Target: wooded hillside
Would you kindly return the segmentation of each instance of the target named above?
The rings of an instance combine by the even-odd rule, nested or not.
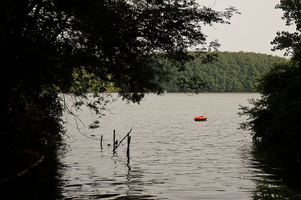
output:
[[[200,75],[209,88],[203,89],[203,92],[255,92],[254,89],[257,83],[256,79],[265,73],[277,63],[287,62],[287,59],[275,56],[263,54],[256,53],[238,52],[218,52],[218,60],[214,61],[210,64],[202,64],[200,59],[196,59],[186,64],[187,70],[183,72],[179,72],[173,71],[176,75],[175,77],[180,76],[184,77],[190,75]],[[178,87],[175,80],[171,80],[170,82],[165,84],[165,87],[168,92],[190,92]],[[172,71],[172,67],[166,62],[166,67]]]

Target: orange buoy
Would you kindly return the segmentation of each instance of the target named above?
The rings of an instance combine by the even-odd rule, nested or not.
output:
[[[198,116],[193,119],[196,121],[206,121],[207,119],[207,117],[203,115],[199,116]]]

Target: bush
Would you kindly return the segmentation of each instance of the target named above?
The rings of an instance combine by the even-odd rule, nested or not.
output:
[[[286,150],[300,154],[301,152],[301,128],[300,124],[301,120],[301,69],[298,63],[292,63],[283,64],[275,66],[272,70],[263,76],[259,81],[258,91],[262,94],[260,99],[251,99],[250,102],[254,107],[241,107],[242,112],[240,114],[249,116],[249,121],[241,124],[241,128],[251,130],[253,139],[256,144],[268,144],[274,146],[282,147]]]

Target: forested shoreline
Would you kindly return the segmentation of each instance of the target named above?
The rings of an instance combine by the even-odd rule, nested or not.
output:
[[[56,155],[65,143],[64,138],[69,136],[65,126],[64,112],[80,120],[73,110],[79,110],[84,107],[88,108],[92,117],[91,129],[99,127],[104,112],[112,100],[102,93],[118,92],[120,97],[129,102],[138,103],[149,93],[161,94],[166,92],[259,92],[262,99],[250,99],[251,107],[241,107],[241,115],[248,115],[247,122],[241,123],[241,128],[251,133],[255,150],[268,156],[267,151],[262,151],[261,146],[291,159],[288,169],[278,174],[280,182],[293,192],[300,196],[301,160],[301,75],[301,5],[299,0],[281,1],[275,7],[284,11],[283,18],[288,26],[296,24],[296,32],[279,31],[272,42],[273,50],[286,50],[286,55],[290,56],[290,60],[265,54],[238,52],[216,52],[220,46],[217,40],[209,41],[204,27],[213,27],[218,24],[230,25],[232,16],[241,14],[235,7],[230,6],[218,12],[212,7],[203,6],[196,1],[178,0],[163,1],[153,0],[111,0],[47,1],[38,1],[0,1],[0,53],[2,82],[1,86],[3,91],[1,107],[2,130],[0,134],[0,142],[2,169],[0,175],[0,199],[16,199],[11,195],[16,193],[26,199],[38,198],[34,193],[24,196],[32,187],[29,181],[21,181],[21,187],[17,187],[13,182],[44,158],[45,169],[54,169],[51,173],[44,171],[41,176],[48,174],[57,179],[60,158]],[[49,185],[38,184],[44,186],[39,190],[43,193],[41,199],[59,199],[60,197],[48,196],[43,192],[49,190]],[[284,181],[285,171],[290,171],[293,175],[291,184]],[[291,199],[292,194],[281,191],[283,199]],[[60,193],[61,183],[49,184]],[[266,191],[277,188],[268,183]],[[68,101],[60,94],[66,94],[72,97]],[[260,193],[258,199],[268,196]],[[98,194],[86,198],[99,198]],[[189,52],[188,49],[196,49],[196,52]],[[40,183],[50,183],[49,179]],[[125,184],[128,189],[129,178]],[[273,170],[278,167],[271,164]],[[259,165],[266,166],[259,160]],[[46,164],[48,158],[51,162]]]
[[[185,65],[186,69],[184,72],[178,72],[173,69],[174,77],[184,76],[183,77],[190,76],[199,75],[207,86],[200,91],[205,92],[256,92],[255,88],[258,82],[257,79],[261,76],[266,73],[276,64],[283,63],[289,61],[286,59],[281,57],[264,54],[249,52],[217,52],[217,59],[207,64],[203,64],[199,58],[189,62]],[[175,79],[173,79],[169,82],[164,85],[168,92],[189,92],[189,90],[178,87]],[[165,67],[171,70],[174,68],[170,64],[166,63]]]
[[[170,76],[169,82],[162,83],[162,87],[168,92],[194,92],[186,88],[182,88],[178,81],[179,78],[194,77],[198,77],[195,81],[200,81],[204,84],[199,91],[202,92],[256,92],[256,88],[259,78],[270,70],[275,65],[288,62],[288,59],[276,56],[251,52],[244,52],[212,52],[212,61],[204,64],[203,61],[202,55],[198,56],[193,60],[186,63],[184,67],[185,71],[177,70],[172,63],[167,61],[163,57],[159,57],[158,61],[162,64],[164,69],[169,72]],[[93,75],[95,74],[88,74],[84,67],[80,70],[78,70],[74,73],[75,85],[73,86],[74,90],[86,90],[86,92],[119,92],[118,88],[114,86],[114,82],[104,84]],[[195,56],[195,52],[191,52],[189,53]]]

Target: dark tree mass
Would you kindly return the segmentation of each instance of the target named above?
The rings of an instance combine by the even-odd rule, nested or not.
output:
[[[200,45],[200,53],[214,49],[218,46],[217,42],[206,43],[206,36],[202,31],[202,26],[217,23],[229,23],[229,19],[237,11],[231,7],[222,12],[218,12],[206,7],[202,7],[192,0],[74,0],[1,0],[0,5],[0,47],[2,100],[1,107],[2,130],[0,136],[2,157],[5,163],[9,163],[12,159],[17,160],[15,154],[23,158],[27,148],[39,152],[43,150],[46,144],[58,142],[62,131],[61,115],[65,107],[59,94],[70,93],[74,96],[83,99],[87,98],[85,86],[77,88],[74,77],[74,73],[83,69],[101,82],[97,90],[101,92],[105,90],[104,85],[113,83],[123,97],[134,102],[139,102],[145,92],[163,92],[162,84],[166,79],[168,73],[157,59],[157,54],[163,55],[179,70],[183,70],[184,63],[194,57],[187,53],[186,48],[193,46]],[[100,98],[88,105],[98,113],[101,106],[106,100]],[[75,105],[80,107],[85,101],[76,101]]]
[[[273,42],[275,50],[286,50],[286,54],[291,56],[291,60],[289,63],[285,63],[274,66],[271,70],[260,79],[258,89],[262,97],[256,100],[251,99],[252,108],[242,107],[243,112],[242,113],[249,116],[249,121],[242,124],[243,128],[252,130],[253,141],[257,144],[272,147],[281,148],[283,152],[287,152],[294,157],[300,167],[301,144],[301,125],[300,127],[301,114],[301,37],[300,33],[301,29],[301,13],[300,11],[301,5],[299,0],[288,0],[286,1],[281,1],[279,5],[276,6],[284,11],[284,18],[288,25],[296,24],[296,30],[294,33],[284,32],[278,32],[276,37]],[[300,174],[300,168],[299,169],[299,176]]]

